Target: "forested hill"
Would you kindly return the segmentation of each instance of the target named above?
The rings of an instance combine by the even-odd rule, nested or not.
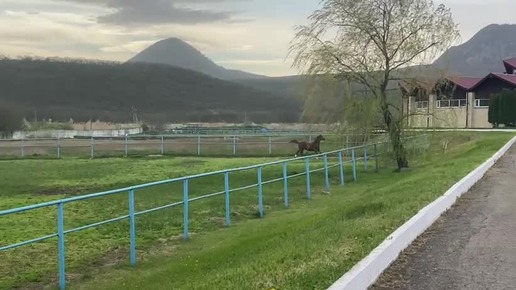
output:
[[[39,119],[48,118],[65,121],[71,118],[78,121],[93,119],[121,122],[132,120],[132,107],[136,108],[141,119],[149,121],[167,121],[171,122],[190,121],[243,121],[246,114],[248,120],[259,122],[289,122],[298,120],[302,105],[298,100],[278,97],[272,93],[217,79],[192,71],[167,65],[99,62],[67,60],[33,59],[26,58],[17,60],[11,59],[0,59],[0,102],[12,103],[21,108],[28,119],[32,119],[35,110]]]

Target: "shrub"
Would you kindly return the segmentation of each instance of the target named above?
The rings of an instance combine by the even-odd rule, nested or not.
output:
[[[501,124],[508,126],[512,126],[516,125],[516,90],[512,90],[504,89],[499,94],[493,95],[490,102],[488,114],[488,121],[496,127]]]

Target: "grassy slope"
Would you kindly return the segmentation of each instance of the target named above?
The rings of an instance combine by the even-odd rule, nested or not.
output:
[[[136,159],[114,158],[89,160],[81,159],[0,161],[0,175],[2,179],[0,190],[0,210],[86,193],[123,187],[140,183],[216,170],[266,162],[276,158],[194,158]],[[66,235],[67,273],[74,279],[89,275],[98,265],[115,264],[128,258],[128,221],[123,221]],[[0,253],[0,289],[10,289],[16,286],[49,284],[57,278],[56,239],[44,242]],[[138,247],[139,258],[145,257],[155,249],[174,247],[182,242],[183,212],[181,206],[137,217]],[[35,210],[25,213],[0,217],[0,245],[6,245],[56,233],[56,209],[54,207]],[[128,211],[127,193],[119,194],[65,205],[65,230],[125,215]],[[193,237],[221,228],[224,224],[224,197],[220,196],[192,203],[190,209],[190,232]],[[182,183],[174,183],[135,191],[136,209],[140,211],[182,200]],[[233,193],[231,199],[232,223],[257,218],[257,202],[256,187]],[[190,180],[190,198],[223,190],[223,175]],[[283,208],[282,183],[264,185],[264,203],[267,213]],[[290,203],[304,202],[305,196],[304,176],[289,180]],[[230,174],[231,189],[256,183],[256,170]],[[280,166],[270,166],[263,170],[263,181],[280,177],[282,173]],[[304,161],[289,164],[289,175],[304,172]],[[322,172],[312,174],[314,191],[319,190],[322,183]],[[322,167],[322,160],[314,161],[311,168]],[[334,179],[337,172],[334,168],[331,173]],[[332,157],[332,163],[337,161]]]
[[[140,159],[115,158],[90,160],[84,159],[0,161],[0,210],[53,200],[69,196],[123,187],[136,184],[192,174],[270,161],[271,158],[224,159],[220,158],[188,158]],[[56,274],[56,239],[0,253],[0,289],[9,289],[15,285],[27,282],[48,282],[47,277]],[[122,222],[67,235],[67,262],[69,267],[81,267],[98,263],[107,252],[117,256],[119,245],[125,247],[127,243],[127,221]],[[0,245],[5,245],[50,234],[56,232],[56,208],[47,208],[31,211],[26,213],[0,217]],[[127,195],[122,193],[117,195],[76,203],[67,204],[65,208],[65,228],[71,228],[127,214]],[[181,233],[181,210],[166,210],[139,218],[139,246],[155,242],[159,238],[167,238]],[[182,189],[178,185],[161,186],[148,190],[137,191],[136,197],[137,210],[145,209],[182,199]],[[214,178],[192,182],[191,187],[193,194],[219,189],[210,186]],[[214,223],[208,221],[200,225],[193,223],[194,230],[202,230],[202,227],[213,227]],[[172,218],[169,223],[162,223],[167,216]]]
[[[256,220],[256,189],[232,194],[232,228],[223,229],[224,217],[223,197],[190,204],[192,242],[182,243],[182,208],[171,209],[137,217],[139,267],[137,271],[110,265],[128,262],[128,223],[125,221],[67,235],[67,273],[73,281],[87,281],[73,286],[83,289],[127,289],[129,285],[173,289],[209,288],[206,281],[225,289],[258,289],[276,285],[283,289],[322,288],[365,255],[396,227],[472,168],[490,155],[510,137],[506,134],[439,133],[440,138],[432,138],[433,148],[439,148],[438,140],[444,136],[451,141],[446,163],[436,165],[434,161],[444,159],[435,152],[417,160],[415,171],[400,175],[384,170],[379,174],[359,172],[359,183],[348,183],[346,189],[338,188],[338,170],[331,170],[332,196],[321,195],[322,174],[313,175],[314,197],[309,202],[305,198],[304,176],[289,181],[291,208],[283,210],[281,183],[265,185],[266,219]],[[42,201],[53,200],[71,194],[79,194],[183,175],[263,162],[271,158],[229,159],[201,158],[179,158],[154,160],[117,158],[112,159],[85,160],[81,159],[0,161],[0,175],[2,179],[0,190],[0,210]],[[56,240],[51,241],[0,253],[0,289],[9,289],[16,285],[47,284],[57,278]],[[0,218],[0,231],[8,234],[0,236],[0,246],[55,232],[55,209]],[[75,204],[67,204],[65,208],[65,227],[70,228],[127,214],[127,195],[121,195]],[[182,199],[180,185],[170,185],[136,192],[137,211]],[[222,190],[222,176],[191,182],[191,196]],[[230,177],[232,187],[254,183],[257,174],[253,171]],[[264,180],[281,176],[280,167],[264,170]],[[290,174],[304,171],[304,163],[288,166]],[[58,191],[64,194],[50,196],[45,194]],[[153,279],[166,279],[159,286]],[[125,280],[130,272],[134,280]]]
[[[432,146],[429,154],[418,160],[411,172],[399,174],[384,170],[377,174],[370,174],[360,182],[341,188],[334,186],[330,196],[317,194],[312,201],[295,203],[290,210],[275,211],[262,220],[246,220],[232,227],[197,236],[189,242],[149,257],[134,270],[123,267],[110,271],[103,270],[88,281],[73,284],[71,289],[287,289],[324,289],[365,256],[396,228],[500,148],[513,135],[496,133],[439,133],[432,137]],[[443,134],[449,142],[448,151],[443,155],[440,144]]]

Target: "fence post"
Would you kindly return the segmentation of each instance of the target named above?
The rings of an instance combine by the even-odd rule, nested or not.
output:
[[[60,159],[61,157],[61,150],[60,139],[58,136],[57,141],[57,158]]]
[[[230,227],[230,200],[229,181],[229,173],[227,170],[224,174],[224,178],[225,196],[225,206],[226,222],[226,226]]]
[[[287,166],[287,162],[284,162],[283,165],[283,174],[284,192],[284,206],[288,208],[289,201],[288,198],[288,183]]]
[[[234,134],[233,139],[233,155],[236,155],[236,137]]]
[[[384,167],[387,167],[388,165],[388,157],[387,152],[388,154],[387,145],[388,147],[388,142],[384,142],[382,148],[383,146],[383,155],[384,163]]]
[[[368,170],[368,157],[367,150],[367,146],[368,145],[364,146],[364,166],[366,173]]]
[[[24,148],[25,146],[24,142],[24,138],[22,138],[21,141],[21,157],[24,158],[25,156],[25,152]]]
[[[269,155],[273,154],[272,153],[272,138],[270,135],[268,138],[268,145]]]
[[[125,135],[124,142],[124,156],[127,157],[128,155],[128,137],[129,136]]]
[[[377,143],[376,143],[372,146],[374,146],[374,150],[375,164],[375,172],[379,172],[378,155]]]
[[[162,134],[161,136],[160,151],[161,155],[164,155],[164,137]]]
[[[94,158],[94,150],[95,152],[94,148],[95,144],[93,135],[92,137],[91,135],[91,153],[90,157],[93,158]]]
[[[356,163],[355,149],[353,147],[352,152],[352,164],[353,180],[355,181],[357,180]]]
[[[340,183],[343,187],[345,185],[344,172],[343,155],[342,151],[339,151],[338,156],[339,160],[340,178]]]
[[[130,232],[130,262],[133,267],[136,265],[136,235],[135,214],[135,209],[134,190],[132,187],[129,191],[129,210]]]
[[[306,157],[305,161],[306,179],[307,195],[307,199],[311,199],[311,192],[310,175],[310,164],[309,157]]]
[[[65,203],[61,202],[57,204],[58,210],[58,219],[57,223],[58,229],[58,248],[59,270],[59,287],[61,290],[65,289],[66,285],[65,262],[65,246],[64,223],[64,204]]]
[[[200,156],[201,154],[201,137],[199,133],[197,140],[197,155]]]
[[[262,218],[264,213],[263,204],[263,194],[262,175],[262,166],[259,166],[258,169],[258,183],[257,181],[258,187],[258,194],[259,210],[259,214],[260,218]]]
[[[324,165],[325,183],[325,192],[328,193],[329,193],[330,189],[329,174],[328,162],[328,158],[327,154],[324,154],[323,158],[324,160]]]
[[[188,240],[189,238],[189,191],[188,186],[189,180],[184,178],[183,183],[183,195],[184,215],[184,240]]]
[[[309,140],[310,144],[312,141],[312,137],[313,136],[309,135]]]

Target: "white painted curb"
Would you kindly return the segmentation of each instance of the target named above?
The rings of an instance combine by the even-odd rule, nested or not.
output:
[[[421,234],[428,228],[446,211],[455,203],[458,197],[465,193],[476,183],[481,179],[484,175],[495,163],[498,159],[504,155],[507,151],[516,141],[516,137],[514,137],[490,158],[454,185],[443,195],[425,207],[388,237],[366,257],[358,263],[349,271],[328,288],[328,290],[355,290],[366,289],[372,285],[382,273],[386,269],[395,261],[400,253],[406,248]]]

